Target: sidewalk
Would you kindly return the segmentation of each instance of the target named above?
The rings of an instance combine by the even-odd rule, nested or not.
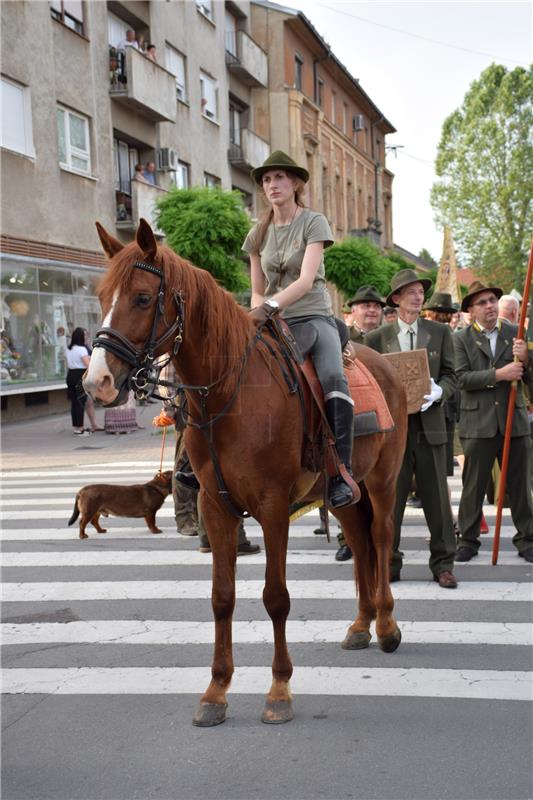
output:
[[[119,460],[153,461],[155,472],[159,467],[161,454],[162,430],[152,427],[152,419],[160,412],[160,402],[144,406],[137,406],[137,422],[145,428],[126,434],[108,434],[101,432],[82,437],[76,436],[72,433],[70,413],[39,418],[34,421],[5,424],[1,426],[1,469],[6,470],[35,467],[84,465]],[[166,437],[165,462],[172,461],[174,449],[174,428],[168,428]],[[96,408],[97,423],[103,426],[104,410]]]

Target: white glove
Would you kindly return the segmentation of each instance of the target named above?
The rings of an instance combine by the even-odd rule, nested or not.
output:
[[[422,404],[420,411],[423,412],[429,409],[433,404],[441,399],[443,392],[442,388],[436,384],[433,378],[431,378],[431,389],[430,394],[424,396],[425,403]]]

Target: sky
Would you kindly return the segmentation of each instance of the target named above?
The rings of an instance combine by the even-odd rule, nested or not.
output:
[[[430,190],[435,179],[434,164],[443,122],[460,105],[470,85],[490,63],[500,63],[510,70],[518,66],[527,67],[532,60],[533,4],[528,0],[487,1],[405,2],[401,0],[391,2],[348,0],[290,0],[282,5],[302,11],[389,121],[398,133],[387,136],[386,143],[398,148],[387,155],[387,166],[395,175],[393,186],[393,234],[395,243],[416,254],[425,247],[438,262],[442,252],[443,232],[436,228],[430,203]]]

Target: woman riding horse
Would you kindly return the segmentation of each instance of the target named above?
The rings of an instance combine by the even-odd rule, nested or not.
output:
[[[130,385],[143,392],[151,382],[161,386],[154,360],[167,353],[180,376],[189,411],[185,440],[193,468],[201,483],[200,502],[213,556],[212,594],[215,634],[211,678],[194,715],[194,725],[216,726],[226,719],[227,695],[233,673],[232,620],[235,603],[238,513],[247,510],[263,529],[266,563],[263,602],[273,624],[272,682],[264,703],[263,722],[280,723],[292,720],[290,681],[293,669],[287,645],[286,624],[290,606],[286,569],[290,505],[318,500],[322,495],[322,475],[302,466],[304,421],[298,396],[283,369],[280,344],[263,330],[206,271],[195,267],[157,241],[149,225],[141,219],[135,241],[125,245],[97,226],[110,265],[98,289],[104,317],[84,380],[86,391],[109,407],[125,401]],[[354,479],[362,488],[361,502],[333,509],[354,554],[359,597],[357,617],[349,627],[342,646],[348,650],[369,647],[372,621],[382,651],[393,652],[402,638],[393,614],[394,600],[388,583],[396,483],[405,447],[407,421],[406,398],[396,371],[381,355],[361,346],[356,359],[373,373],[386,397],[396,427],[360,438],[352,460]]]
[[[250,255],[252,285],[251,316],[259,325],[279,313],[290,326],[311,325],[316,333],[316,340],[310,352],[324,395],[326,416],[335,438],[335,445],[340,462],[352,476],[351,466],[354,418],[353,403],[344,373],[339,333],[333,314],[331,299],[325,283],[324,248],[334,243],[329,224],[324,216],[305,207],[302,199],[309,176],[308,171],[279,149],[269,156],[261,166],[251,171],[252,178],[262,189],[270,209],[246,238],[242,249]],[[328,491],[329,504],[334,508],[340,508],[358,501],[361,495],[356,483],[349,485],[341,473],[329,478]],[[179,481],[199,489],[195,477],[184,467],[176,476]]]

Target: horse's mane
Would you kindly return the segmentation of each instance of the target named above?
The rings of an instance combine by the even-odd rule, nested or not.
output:
[[[254,329],[248,313],[239,306],[231,294],[219,286],[210,273],[197,267],[179,256],[166,245],[159,245],[154,264],[162,269],[167,291],[181,291],[184,301],[184,340],[193,323],[199,328],[198,335],[201,339],[202,359],[213,365],[220,364],[220,369],[214,368],[213,380],[225,371],[233,360],[236,366],[253,334]],[[134,274],[133,264],[146,258],[136,242],[132,242],[119,251],[111,260],[99,287],[98,293],[101,301],[107,305],[116,290],[128,291]],[[238,369],[231,371],[225,380],[221,383],[220,388],[230,392],[235,388],[238,378]]]

